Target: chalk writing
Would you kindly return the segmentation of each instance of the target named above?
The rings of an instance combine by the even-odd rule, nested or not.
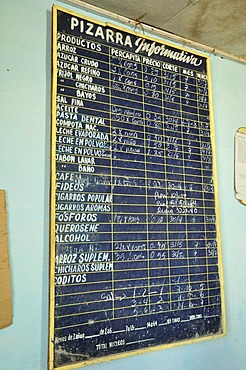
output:
[[[115,353],[222,333],[222,319],[217,222],[214,181],[213,150],[211,135],[209,84],[206,57],[87,20],[58,8],[55,14],[57,20],[54,66],[56,87],[54,102],[56,132],[54,140],[55,181],[52,191],[55,198],[54,237],[54,360],[55,368]]]

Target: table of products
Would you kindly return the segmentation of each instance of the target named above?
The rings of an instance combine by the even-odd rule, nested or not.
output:
[[[52,335],[54,367],[63,366],[120,353],[205,337],[223,333],[221,296],[218,216],[215,183],[208,60],[206,56],[165,44],[160,41],[82,17],[60,8],[54,8],[54,27],[53,124],[53,156],[54,166],[52,193],[55,199],[52,210],[55,220],[52,231],[55,235],[51,251],[52,287]]]

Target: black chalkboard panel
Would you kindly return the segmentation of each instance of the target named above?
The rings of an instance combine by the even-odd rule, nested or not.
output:
[[[214,148],[212,124],[208,57],[137,34],[89,19],[54,6],[53,17],[53,114],[52,143],[51,255],[50,368],[83,364],[118,355],[133,353],[185,341],[189,342],[224,334],[223,295],[221,284],[221,269],[220,244],[213,153]]]

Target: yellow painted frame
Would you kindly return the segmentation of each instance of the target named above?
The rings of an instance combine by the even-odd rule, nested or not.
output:
[[[56,81],[57,71],[57,67],[56,63],[57,59],[56,39],[57,25],[57,11],[62,11],[74,16],[79,17],[83,16],[83,18],[89,21],[94,22],[99,25],[111,27],[133,35],[143,37],[143,33],[145,26],[141,24],[139,28],[140,32],[122,27],[112,23],[99,21],[82,14],[54,5],[53,10],[52,38],[53,44],[52,58],[53,62],[52,67],[52,116],[51,139],[51,185],[50,208],[50,290],[49,313],[49,357],[48,362],[49,370],[57,369],[64,370],[74,369],[94,364],[151,352],[175,347],[186,344],[224,337],[226,334],[226,321],[225,308],[224,285],[222,258],[220,229],[218,199],[218,188],[217,175],[214,124],[211,84],[210,58],[203,53],[195,51],[195,56],[200,56],[207,59],[208,93],[209,98],[210,116],[211,139],[213,158],[213,174],[215,197],[216,225],[218,246],[218,264],[220,280],[221,294],[222,322],[222,333],[187,340],[168,344],[157,345],[149,348],[146,348],[98,358],[94,358],[87,361],[54,368],[54,302],[55,252],[55,187],[56,183],[55,179],[56,165],[55,157],[56,147],[56,101],[57,85]],[[160,35],[160,30],[158,30],[158,39],[149,35],[149,30],[147,30],[148,34],[145,38],[153,41],[177,48],[182,51],[191,52],[191,49],[185,48],[170,42],[162,41]],[[109,15],[117,21],[117,16],[108,12]],[[156,30],[151,29],[154,35]],[[129,20],[128,24],[133,21]]]

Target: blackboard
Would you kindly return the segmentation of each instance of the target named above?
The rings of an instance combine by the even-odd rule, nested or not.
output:
[[[209,58],[205,55],[173,45],[145,35],[140,28],[138,33],[94,20],[58,7],[53,8],[53,84],[51,226],[50,311],[50,368],[77,366],[187,342],[220,336],[225,334],[222,274],[216,181]]]

